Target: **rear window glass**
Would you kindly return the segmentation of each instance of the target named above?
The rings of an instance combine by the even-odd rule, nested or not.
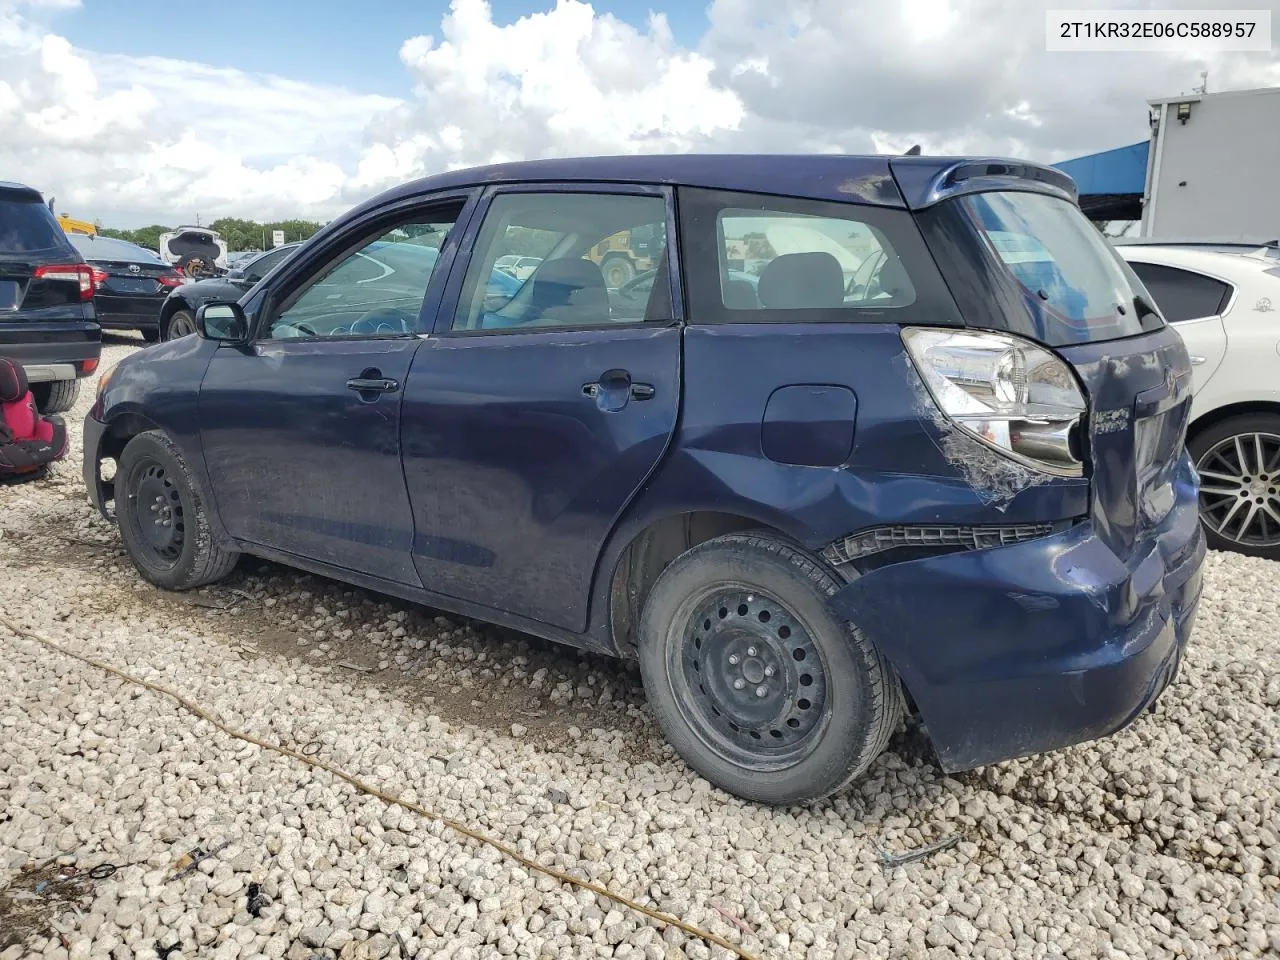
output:
[[[105,237],[71,236],[69,240],[86,259],[108,260],[140,263],[155,265],[165,265],[158,255],[146,249],[127,242]]]
[[[25,201],[0,200],[0,256],[42,255],[69,250],[69,245],[66,236],[50,211],[44,204]]]
[[[852,218],[807,215],[766,208],[731,208],[720,211],[717,219],[722,306],[730,310],[817,310],[837,308],[863,308],[882,309],[906,306],[914,302],[916,290],[887,238],[865,222]]]
[[[1141,283],[1073,203],[1043,194],[1023,192],[991,192],[962,197],[959,202],[980,235],[1019,286],[1032,313],[1039,338],[1054,345],[1124,337],[1144,332],[1142,310],[1135,306],[1134,299],[1144,293]]]

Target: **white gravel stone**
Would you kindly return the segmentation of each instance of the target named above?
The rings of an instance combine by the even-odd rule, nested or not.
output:
[[[89,383],[71,417],[72,455],[44,482],[0,490],[0,609],[62,644],[183,692],[231,724],[325,760],[501,838],[529,856],[627,892],[771,958],[1016,958],[1275,957],[1280,948],[1280,567],[1238,555],[1210,554],[1201,616],[1179,678],[1154,710],[1112,739],[949,778],[931,764],[917,734],[901,733],[867,775],[839,797],[810,807],[772,811],[717,792],[677,761],[648,717],[635,668],[480,626],[250,559],[227,582],[187,595],[165,595],[144,584],[118,549],[117,533],[85,505],[78,458],[81,419],[94,393]],[[534,873],[441,826],[357,792],[326,774],[226,737],[163,699],[0,631],[0,798],[0,891],[25,864],[61,854],[67,863],[122,865],[114,877],[94,883],[81,918],[66,913],[69,950],[53,933],[0,952],[0,959],[150,956],[157,944],[184,958],[399,957],[401,936],[412,955],[451,958],[521,957],[724,958],[726,953]],[[962,843],[927,860],[886,873],[878,859],[957,833]],[[179,879],[171,873],[195,847],[215,853]],[[110,337],[104,367],[134,348]],[[250,915],[249,884],[267,901]]]

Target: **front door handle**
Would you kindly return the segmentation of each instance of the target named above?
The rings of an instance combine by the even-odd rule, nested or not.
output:
[[[640,401],[652,399],[656,392],[652,384],[634,383],[629,386],[628,393],[630,399]],[[595,399],[600,396],[602,388],[600,383],[589,383],[583,385],[582,391],[584,396]]]
[[[400,384],[395,379],[375,377],[358,377],[347,381],[348,389],[362,393],[386,393],[398,391]]]

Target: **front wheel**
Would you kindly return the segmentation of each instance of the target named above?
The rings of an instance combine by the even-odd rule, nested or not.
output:
[[[238,553],[221,548],[213,539],[207,510],[177,446],[160,431],[149,431],[131,438],[121,455],[114,483],[117,521],[128,554],[141,575],[156,586],[171,590],[187,590],[221,580],[237,563]]]
[[[903,712],[902,688],[891,667],[862,632],[831,614],[826,601],[840,586],[831,574],[794,546],[767,534],[733,534],[708,541],[682,554],[660,575],[645,605],[640,626],[640,665],[649,702],[668,741],[691,767],[718,787],[749,800],[780,805],[808,802],[837,792],[866,770],[884,749]]]
[[[174,312],[164,326],[163,340],[168,341],[196,333],[195,318],[191,312],[181,309]]]
[[[1280,561],[1280,416],[1262,413],[1232,417],[1195,434],[1189,443],[1188,448],[1200,478],[1200,513],[1209,547]]]

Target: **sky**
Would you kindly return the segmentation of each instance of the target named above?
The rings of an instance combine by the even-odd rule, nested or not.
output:
[[[1191,91],[1207,69],[1211,91],[1280,85],[1280,54],[1048,53],[1044,47],[1047,8],[1269,8],[1280,24],[1280,0],[1116,0],[719,0],[279,0],[227,0],[200,8],[148,0],[0,0],[0,179],[17,179],[57,198],[58,211],[120,227],[223,217],[326,219],[398,182],[460,166],[548,156],[658,152],[901,152],[918,142],[926,153],[982,153],[1053,162],[1147,138],[1147,99]]]

